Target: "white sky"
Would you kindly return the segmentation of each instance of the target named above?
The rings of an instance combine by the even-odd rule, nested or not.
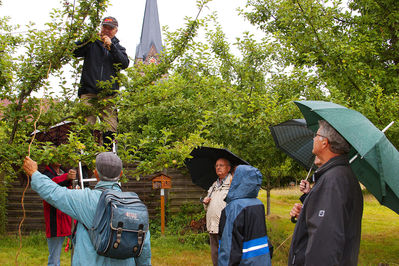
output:
[[[111,0],[111,5],[105,13],[105,16],[109,15],[116,17],[119,23],[119,28],[117,36],[121,43],[127,50],[128,55],[134,58],[135,50],[139,42],[140,38],[145,5],[146,0]],[[35,23],[39,30],[44,23],[49,21],[49,14],[51,9],[61,7],[61,1],[57,0],[2,0],[2,4],[0,7],[0,17],[7,16],[11,17],[10,24],[18,24],[22,26],[31,21]],[[203,9],[201,18],[213,11],[217,11],[220,23],[229,41],[233,42],[235,38],[241,36],[244,31],[256,32],[256,29],[241,17],[238,16],[237,7],[244,7],[246,0],[214,0],[209,4],[209,9]],[[184,26],[184,17],[188,16],[194,18],[198,12],[196,5],[196,0],[158,0],[158,9],[161,28],[167,25],[171,31]],[[73,0],[68,1],[73,4]]]
[[[117,36],[121,43],[127,50],[129,57],[134,59],[137,44],[139,44],[146,0],[111,0],[111,5],[103,16],[114,16],[119,21],[119,26]],[[0,17],[8,16],[11,17],[10,24],[14,25],[19,24],[22,28],[18,31],[23,31],[26,24],[33,21],[36,25],[37,29],[41,29],[45,23],[50,21],[49,14],[53,8],[60,8],[63,1],[59,0],[0,0],[3,3],[0,7]],[[218,12],[218,20],[229,42],[233,43],[236,37],[241,37],[243,32],[248,31],[254,33],[257,40],[261,39],[262,34],[240,16],[236,10],[239,7],[245,8],[246,0],[213,0],[207,5],[210,7],[203,10],[200,17],[204,17],[214,11]],[[171,31],[184,27],[185,17],[195,18],[198,12],[196,4],[196,0],[157,0],[160,24],[161,28],[167,25]],[[53,87],[57,88],[57,82],[50,77],[50,81]],[[73,0],[68,1],[73,4]],[[133,66],[131,61],[130,66]]]

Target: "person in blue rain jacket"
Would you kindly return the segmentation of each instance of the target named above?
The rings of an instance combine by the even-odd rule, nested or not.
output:
[[[264,205],[257,197],[262,181],[262,176],[259,170],[251,166],[245,165],[240,165],[236,168],[230,188],[225,200],[228,204],[222,212],[219,227],[220,240],[218,262],[218,266],[229,265],[271,265],[271,256],[270,252],[272,249],[267,235]]]
[[[78,222],[76,233],[74,240],[74,252],[72,261],[72,265],[92,266],[105,265],[111,265],[115,266],[124,265],[151,265],[150,232],[147,233],[141,255],[137,258],[119,259],[115,259],[99,255],[96,252],[89,237],[88,231],[84,228],[84,224],[88,228],[92,227],[93,220],[99,199],[102,192],[101,188],[120,190],[119,186],[115,185],[119,179],[122,173],[122,163],[117,155],[111,152],[104,152],[97,155],[95,175],[99,181],[93,190],[88,188],[84,189],[69,189],[60,186],[38,171],[37,163],[28,157],[25,158],[23,167],[25,171],[32,179],[31,186],[40,196],[43,199],[56,208],[70,216]]]

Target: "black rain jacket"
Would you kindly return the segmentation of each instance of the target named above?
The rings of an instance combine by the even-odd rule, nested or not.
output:
[[[315,184],[305,199],[298,221],[295,227],[289,255],[288,265],[321,265],[325,266],[332,265],[357,265],[361,233],[361,223],[363,208],[363,198],[359,183],[349,165],[347,156],[343,155],[332,158],[315,172]]]
[[[103,42],[99,40],[87,43],[87,44],[74,50],[74,55],[77,57],[84,57],[83,67],[78,95],[79,97],[83,94],[92,93],[97,94],[101,92],[103,89],[98,87],[98,81],[108,81],[117,76],[117,72],[121,69],[127,68],[129,64],[129,60],[126,53],[126,49],[119,44],[119,40],[115,37],[111,39],[112,43],[109,51],[103,46]],[[111,90],[119,90],[119,84],[117,81],[112,84]],[[78,46],[85,42],[75,42]]]

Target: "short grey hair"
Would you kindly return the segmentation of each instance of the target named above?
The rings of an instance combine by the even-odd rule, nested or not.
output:
[[[351,148],[351,145],[325,120],[319,120],[318,123],[319,123],[320,133],[322,136],[327,138],[330,144],[330,150],[335,153],[338,154],[348,154]]]

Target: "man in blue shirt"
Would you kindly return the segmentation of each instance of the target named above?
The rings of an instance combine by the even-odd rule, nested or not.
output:
[[[122,162],[118,156],[111,152],[103,152],[96,156],[96,167],[94,174],[99,182],[97,184],[94,190],[87,188],[83,190],[71,190],[60,186],[38,171],[37,163],[28,157],[25,158],[23,168],[28,176],[32,177],[31,186],[43,199],[56,208],[67,214],[78,221],[76,235],[74,239],[74,251],[72,265],[151,265],[151,259],[150,236],[149,232],[147,233],[141,255],[137,258],[119,259],[115,259],[98,255],[95,250],[90,239],[87,231],[84,226],[88,228],[92,227],[93,221],[95,214],[97,203],[102,192],[101,189],[113,189],[120,190],[119,186],[115,185],[122,174]]]

